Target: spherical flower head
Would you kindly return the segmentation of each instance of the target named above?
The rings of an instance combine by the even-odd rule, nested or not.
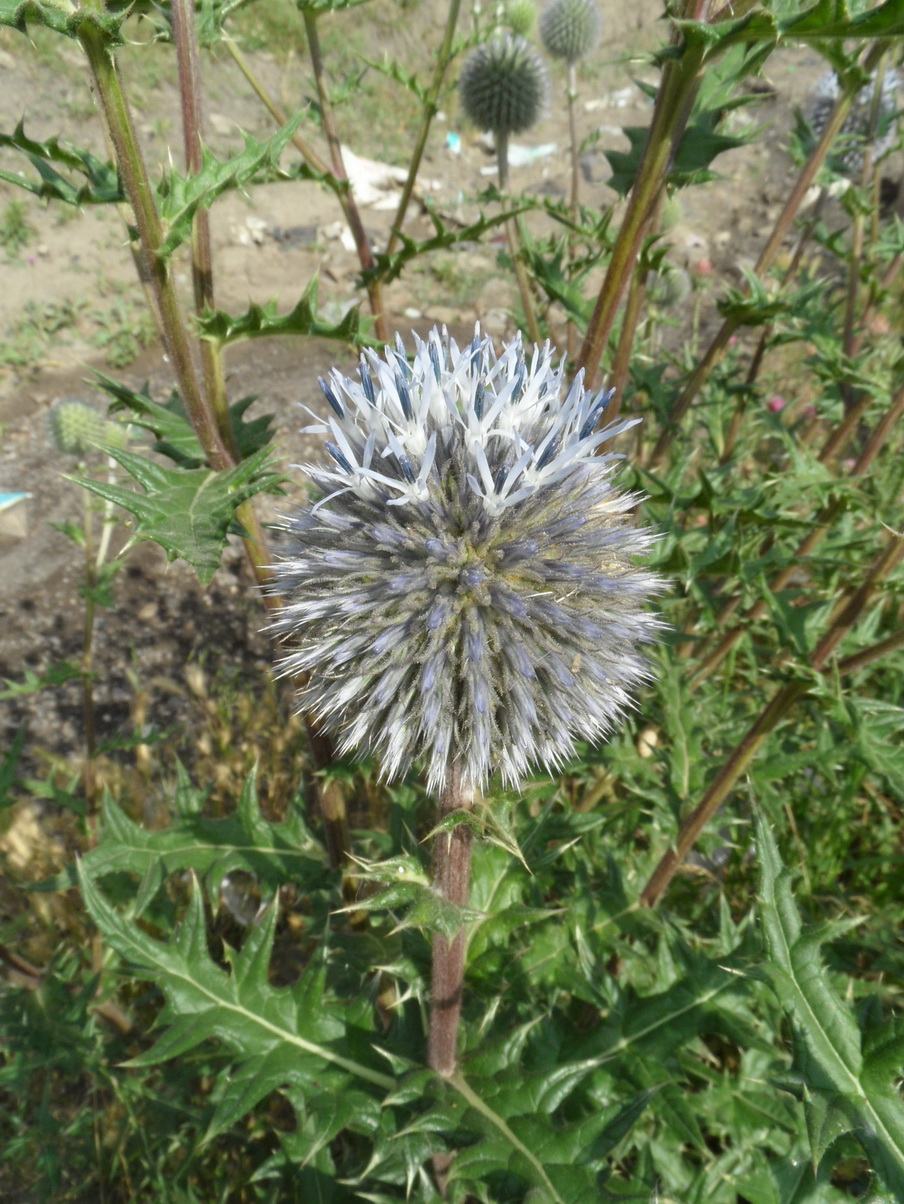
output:
[[[540,56],[522,37],[510,34],[476,47],[468,57],[463,67],[459,83],[460,98],[465,114],[480,129],[503,135],[522,132],[534,124],[540,117],[547,94],[547,73]]]
[[[639,498],[614,489],[610,475],[620,457],[599,449],[638,420],[632,418],[596,428],[611,394],[584,391],[581,373],[567,390],[563,365],[554,368],[549,343],[526,358],[518,337],[497,357],[490,339],[478,335],[463,349],[435,328],[409,365],[401,341],[381,359],[365,351],[356,382],[335,371],[320,384],[333,413],[310,429],[323,434],[332,464],[306,467],[322,498],[288,520],[286,557],[275,566],[276,588],[288,600],[274,627],[298,645],[281,663],[282,672],[308,678],[298,700],[336,737],[343,754],[359,748],[377,755],[389,780],[420,759],[433,789],[441,787],[454,763],[466,782],[481,788],[497,770],[512,785],[534,764],[558,767],[574,753],[576,739],[600,740],[630,705],[630,692],[649,676],[640,646],[656,638],[660,625],[644,603],[662,587],[659,578],[637,563],[655,539],[629,517]]]
[[[543,11],[540,20],[540,34],[544,45],[549,53],[555,57],[565,59],[571,64],[595,49],[600,39],[602,31],[602,16],[596,0],[553,0]]]
[[[871,143],[873,162],[878,161],[893,148],[897,137],[898,95],[901,79],[898,71],[891,69],[884,74],[879,91],[878,106],[874,115],[876,84],[875,78],[857,93],[849,113],[838,136],[835,151],[830,154],[830,161],[845,177],[856,178],[862,173],[866,146]],[[829,71],[821,76],[815,86],[808,105],[806,115],[807,124],[817,138],[822,135],[841,93],[841,89],[836,73]]]
[[[109,421],[89,405],[78,401],[62,401],[50,414],[50,435],[59,451],[69,455],[82,456],[99,447],[109,446],[123,449],[127,443],[127,428],[121,424]]]

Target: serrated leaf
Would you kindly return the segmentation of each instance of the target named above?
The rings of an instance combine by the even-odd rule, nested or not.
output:
[[[401,249],[390,256],[382,252],[375,252],[375,267],[360,274],[365,283],[373,277],[387,283],[399,278],[406,263],[411,260],[438,250],[446,250],[458,244],[480,241],[488,231],[506,222],[530,206],[522,205],[488,217],[482,214],[477,221],[465,227],[453,230],[446,226],[439,214],[432,208],[426,208],[426,215],[434,226],[434,236],[420,242],[412,238],[403,231],[399,234]]]
[[[339,340],[357,346],[369,344],[366,334],[372,320],[361,316],[359,306],[352,306],[337,323],[329,323],[317,315],[318,281],[316,275],[307,286],[302,297],[288,314],[278,315],[276,300],[262,304],[252,303],[244,315],[236,317],[221,311],[208,311],[197,320],[200,337],[223,346],[242,340],[281,335],[308,335]]]
[[[205,464],[205,457],[199,441],[189,421],[183,400],[177,389],[173,389],[165,404],[156,403],[151,396],[148,381],[138,392],[95,370],[96,385],[114,399],[109,412],[128,411],[133,423],[153,433],[157,437],[152,449],[185,468],[196,468]],[[273,434],[272,426],[273,414],[264,414],[246,422],[244,415],[257,398],[252,395],[230,404],[229,411],[233,439],[239,458],[245,460],[271,442]]]
[[[142,494],[108,482],[82,477],[70,478],[104,499],[129,511],[136,519],[132,540],[152,540],[163,546],[171,560],[181,557],[193,566],[202,584],[208,584],[219,566],[228,535],[236,532],[235,513],[239,506],[257,493],[274,488],[282,478],[268,467],[269,449],[264,448],[232,469],[215,472],[208,469],[166,468],[153,463],[141,455],[108,447],[107,451],[145,490]]]
[[[202,147],[202,168],[196,173],[186,176],[174,170],[167,173],[156,189],[161,216],[168,228],[162,245],[154,249],[159,256],[166,258],[191,236],[192,222],[197,209],[209,208],[215,199],[227,190],[242,189],[251,183],[293,178],[323,179],[322,175],[303,164],[296,164],[291,175],[279,168],[279,159],[295,132],[302,116],[300,111],[267,140],[260,142],[243,132],[244,150],[226,161],[219,161],[208,148]]]
[[[129,9],[111,13],[87,9],[68,0],[0,0],[0,25],[8,25],[26,34],[29,23],[43,25],[57,33],[76,38],[82,25],[89,25],[101,31],[109,45],[113,46],[119,43],[121,26],[129,14]]]
[[[853,1014],[838,996],[821,961],[820,946],[830,931],[826,926],[805,928],[802,924],[791,891],[790,876],[781,861],[775,839],[762,814],[756,814],[756,840],[760,866],[760,916],[768,957],[763,967],[778,998],[794,1023],[798,1042],[798,1065],[811,1098],[822,1097],[823,1120],[832,1119],[831,1132],[837,1131],[837,1110],[846,1113],[848,1128],[862,1144],[873,1167],[893,1193],[904,1194],[904,1105],[890,1078],[883,1083],[873,1072],[865,1078],[860,1033]],[[823,1150],[818,1142],[812,1149],[817,1164]]]
[[[187,912],[173,941],[155,941],[133,921],[119,914],[104,898],[84,864],[78,873],[86,907],[106,940],[130,965],[160,988],[168,1001],[159,1021],[171,1033],[141,1060],[155,1059],[162,1048],[166,1057],[181,1053],[213,1035],[230,1047],[241,1065],[260,1058],[259,1070],[263,1072],[271,1064],[264,1060],[274,1049],[282,1052],[285,1082],[311,1081],[311,1075],[335,1069],[388,1091],[396,1085],[393,1078],[339,1052],[343,1042],[336,1037],[343,1026],[341,1011],[329,1008],[321,998],[317,1009],[304,1008],[306,979],[318,976],[308,968],[296,989],[278,989],[269,984],[266,973],[275,925],[275,911],[265,921],[256,946],[236,954],[232,975],[216,966],[208,953],[201,889],[195,884]]]
[[[0,133],[0,145],[20,151],[34,167],[40,178],[40,182],[33,182],[15,173],[0,171],[1,178],[44,199],[55,199],[73,205],[121,203],[125,199],[117,169],[111,163],[101,161],[88,151],[61,145],[57,136],[40,143],[25,135],[23,117],[12,135]],[[68,174],[64,175],[55,164],[67,168]]]
[[[111,797],[104,797],[102,834],[97,846],[83,859],[83,869],[94,881],[113,873],[130,873],[148,881],[135,904],[135,915],[141,914],[140,904],[148,903],[166,876],[187,869],[202,876],[211,898],[217,899],[224,876],[238,869],[254,876],[264,892],[274,893],[289,881],[304,883],[307,889],[328,883],[324,852],[311,837],[299,813],[294,811],[284,823],[270,823],[261,816],[256,799],[255,773],[250,774],[243,787],[240,813],[221,819],[205,818],[194,804],[203,801],[203,794],[181,780],[177,792],[177,820],[164,830],[148,831],[130,819]]]

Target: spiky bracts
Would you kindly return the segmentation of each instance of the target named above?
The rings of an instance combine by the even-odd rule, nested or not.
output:
[[[552,0],[541,15],[539,29],[544,46],[551,55],[573,63],[593,50],[599,42],[602,31],[602,16],[596,0]]]
[[[893,69],[885,72],[876,98],[877,80],[873,80],[858,92],[828,160],[842,173],[852,178],[860,175],[863,169],[865,149],[870,142],[874,162],[882,158],[893,146],[897,138],[898,96],[901,80],[899,72]],[[841,91],[837,76],[832,70],[821,76],[815,86],[806,110],[806,121],[816,137],[820,137],[825,129]]]
[[[644,606],[661,588],[660,579],[637,563],[655,538],[629,518],[638,498],[615,490],[609,477],[619,457],[598,449],[637,420],[621,421],[596,430],[610,395],[585,391],[580,375],[565,395],[564,366],[554,368],[549,343],[526,360],[518,337],[497,358],[490,339],[477,335],[465,349],[435,329],[409,365],[401,342],[382,359],[366,351],[355,382],[334,371],[321,385],[333,412],[328,420],[309,429],[323,433],[332,463],[306,470],[324,497],[288,521],[285,557],[275,568],[278,590],[290,600],[274,626],[299,645],[281,664],[283,673],[311,675],[299,697],[300,708],[319,717],[344,752],[362,748],[379,756],[384,776],[393,779],[421,759],[433,789],[441,787],[454,763],[467,784],[482,787],[496,770],[513,784],[533,765],[559,766],[573,754],[576,739],[600,740],[630,705],[630,692],[649,676],[639,646],[655,638],[660,625]]]
[[[463,67],[459,83],[459,94],[465,114],[478,128],[500,135],[522,132],[534,124],[541,115],[547,95],[547,72],[540,55],[520,36],[510,34],[476,47],[468,57]]]

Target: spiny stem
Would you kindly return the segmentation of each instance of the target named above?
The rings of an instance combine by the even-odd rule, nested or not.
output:
[[[457,1069],[458,1034],[461,1011],[467,933],[463,926],[451,941],[438,933],[434,935],[430,1023],[428,1042],[428,1065],[446,1079]],[[459,907],[467,906],[470,886],[472,831],[469,823],[461,822],[436,836],[434,847],[433,889],[445,900]],[[458,813],[473,811],[475,789],[463,783],[460,766],[456,763],[451,769],[445,786],[440,793],[438,823],[442,823]]]
[[[202,169],[202,100],[193,4],[188,0],[172,0],[173,39],[177,58],[185,162],[188,173],[195,174]],[[235,462],[239,459],[235,443],[228,406],[221,346],[209,340],[200,340],[200,352],[207,404],[214,414],[221,438]],[[195,313],[200,316],[208,309],[214,309],[214,286],[209,211],[203,204],[197,208],[192,220],[191,256]]]
[[[139,249],[144,275],[154,295],[155,307],[162,326],[161,332],[190,420],[210,464],[216,471],[233,467],[234,462],[222,437],[214,414],[205,403],[192,356],[190,343],[167,260],[157,252],[164,240],[164,231],[124,90],[108,41],[100,28],[86,20],[79,27],[79,40],[85,52],[123,183],[139,233]]]

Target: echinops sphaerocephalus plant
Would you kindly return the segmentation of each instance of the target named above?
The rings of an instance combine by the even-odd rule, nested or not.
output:
[[[630,705],[630,695],[649,672],[638,647],[656,638],[660,626],[644,603],[662,587],[658,577],[636,562],[649,551],[654,535],[630,520],[638,496],[616,490],[610,477],[620,457],[599,449],[637,421],[630,418],[596,429],[609,395],[584,389],[582,374],[566,390],[563,364],[555,368],[549,343],[526,357],[518,337],[497,357],[490,338],[477,335],[463,349],[435,328],[409,365],[401,341],[382,358],[365,351],[356,382],[335,371],[320,384],[333,412],[311,429],[323,435],[332,463],[307,468],[322,497],[288,520],[285,556],[275,567],[278,588],[288,600],[275,629],[298,642],[281,666],[286,673],[308,675],[299,703],[335,736],[343,752],[363,748],[379,757],[385,777],[394,779],[422,760],[432,790],[441,787],[454,763],[465,782],[482,789],[497,770],[512,785],[533,765],[560,766],[574,753],[576,739],[600,740]]]
[[[553,57],[565,59],[569,64],[590,53],[598,45],[602,31],[602,16],[596,0],[553,0],[541,14],[539,26],[540,35],[546,49]]]

